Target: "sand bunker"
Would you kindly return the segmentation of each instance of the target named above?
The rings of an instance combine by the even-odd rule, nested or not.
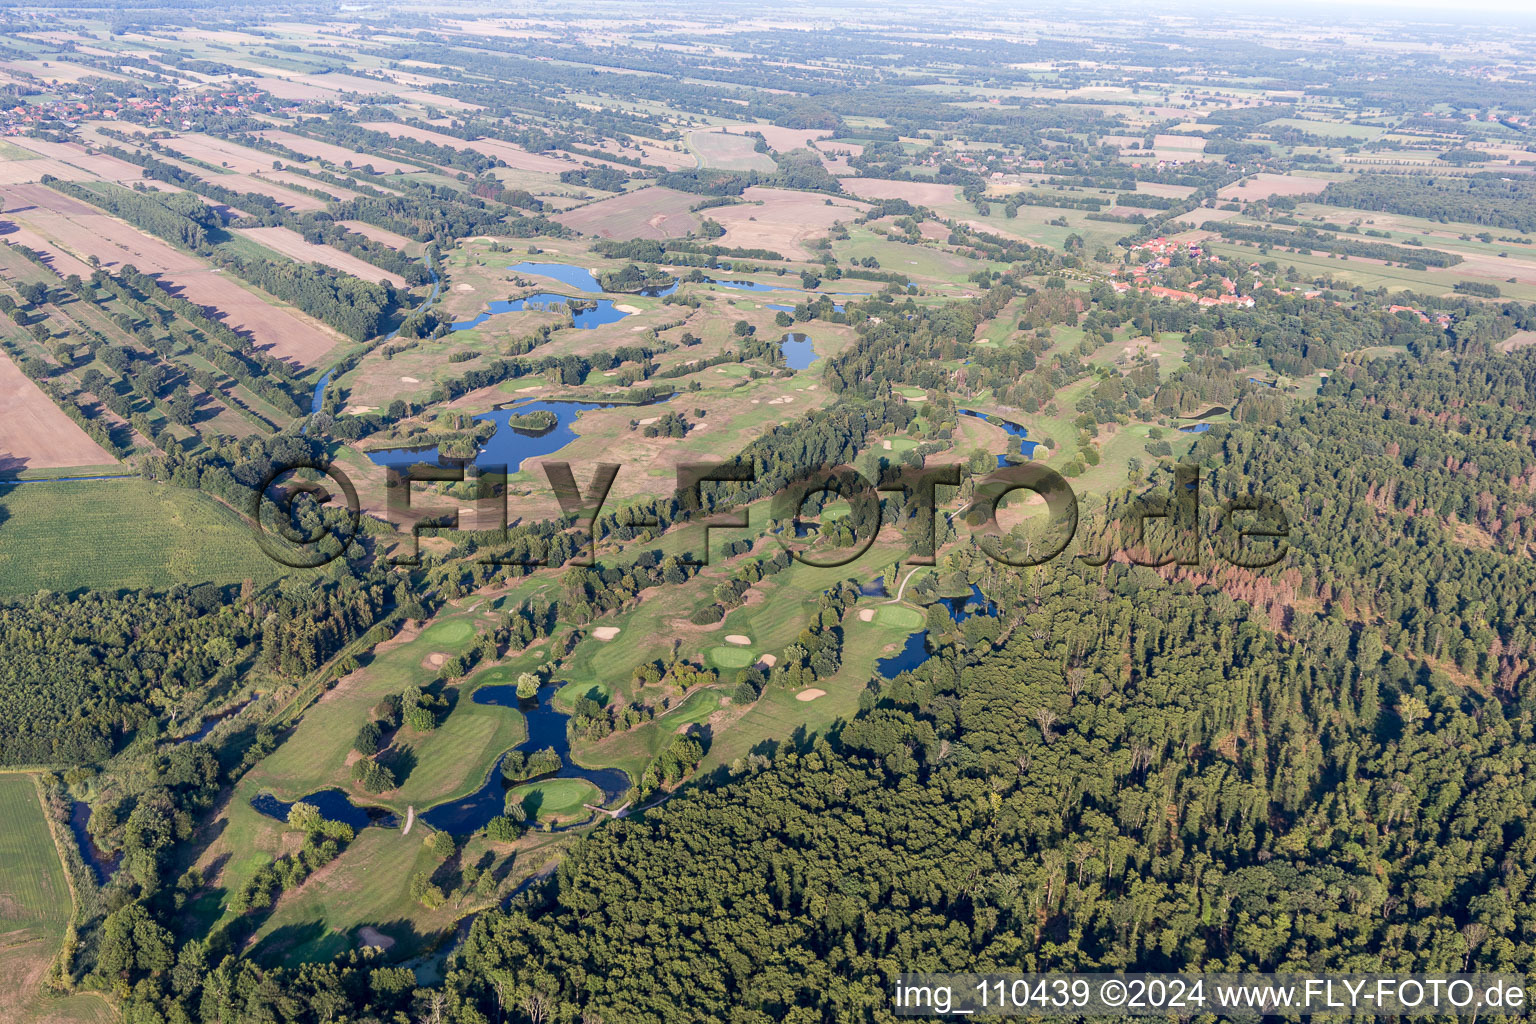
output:
[[[396,944],[396,940],[372,927],[364,925],[359,929],[358,934],[360,945],[366,947],[375,947],[387,951]]]
[[[759,660],[759,665],[765,668],[771,668],[776,665],[777,659],[775,655],[769,654],[763,654]]]
[[[403,376],[399,379],[403,383],[412,383],[410,384],[420,383],[420,381],[416,378],[408,376]]]
[[[869,622],[873,620],[875,615],[875,610],[867,608],[859,611],[859,620],[865,622]]]
[[[745,646],[751,644],[751,639],[747,636],[739,634],[731,634],[724,637],[725,642],[732,644]]]
[[[437,652],[427,655],[424,661],[424,666],[435,669],[440,667],[447,661],[447,657],[446,653]]]
[[[807,702],[812,701],[825,695],[826,691],[816,688],[808,688],[796,694],[796,701]]]
[[[643,312],[642,308],[628,304],[616,304],[614,308],[618,311],[623,313],[634,314]]]
[[[600,641],[610,641],[618,635],[621,631],[620,627],[610,626],[595,627],[593,631],[593,636]]]

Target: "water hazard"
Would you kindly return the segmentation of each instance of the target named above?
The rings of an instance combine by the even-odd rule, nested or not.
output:
[[[926,645],[927,629],[910,634],[902,649],[894,655],[876,662],[876,671],[883,677],[889,679],[894,678],[902,672],[915,669],[928,659],[929,653]],[[971,594],[956,598],[941,598],[937,603],[946,607],[954,621],[958,623],[974,615],[997,616],[998,606],[985,596],[977,585],[971,584]]]
[[[537,699],[523,700],[518,697],[516,683],[492,683],[475,689],[471,699],[477,704],[517,709],[523,714],[529,737],[514,749],[528,753],[552,747],[561,759],[559,771],[529,780],[519,780],[515,785],[552,778],[574,778],[593,783],[603,794],[604,803],[611,803],[621,798],[632,787],[627,773],[617,769],[588,769],[574,763],[571,758],[567,724],[570,717],[552,706],[558,683],[551,683],[541,687]],[[502,777],[503,756],[498,760],[481,788],[468,797],[432,808],[420,816],[429,826],[458,835],[468,834],[483,828],[491,819],[505,813],[505,794],[513,785]]]
[[[620,403],[549,400],[517,403],[474,417],[478,420],[496,422],[498,429],[484,444],[473,460],[476,465],[505,465],[513,472],[527,459],[554,453],[577,438],[573,427],[581,412],[591,409],[617,408]],[[421,464],[432,465],[458,464],[465,460],[440,458],[438,447],[434,446],[381,449],[368,452],[368,457],[377,465],[400,468]],[[537,411],[547,411],[556,417],[555,425],[543,431],[522,430],[508,425],[512,418]],[[671,400],[669,396],[647,405]],[[638,410],[642,405],[637,403],[632,406]]]

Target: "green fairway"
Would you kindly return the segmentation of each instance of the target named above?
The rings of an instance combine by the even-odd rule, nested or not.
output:
[[[748,648],[729,645],[721,645],[710,648],[708,654],[711,661],[720,668],[733,669],[744,668],[752,664],[757,660],[757,656]]]
[[[87,589],[165,588],[178,583],[236,583],[248,578],[262,584],[291,571],[264,554],[241,516],[198,491],[132,479],[46,483],[0,484],[0,595],[31,595],[43,589],[67,593]]]
[[[418,871],[432,871],[439,864],[426,843],[430,832],[420,828],[407,837],[399,829],[366,828],[332,865],[309,880],[292,899],[285,899],[256,932],[256,955],[267,962],[282,963],[325,960],[362,944],[356,930],[370,924],[398,943],[390,953],[407,955],[452,925],[452,905],[428,911],[409,895],[410,877]]]
[[[591,815],[586,805],[601,805],[603,796],[594,785],[582,779],[550,779],[545,781],[517,787],[510,791],[509,796],[522,804],[527,817],[531,820],[547,821],[583,819]]]

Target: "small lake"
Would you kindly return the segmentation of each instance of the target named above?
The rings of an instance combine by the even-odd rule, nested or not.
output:
[[[590,293],[604,293],[601,284],[590,271],[573,265],[557,263],[524,262],[506,267],[511,271],[527,274],[534,274],[551,278],[578,290]],[[650,297],[663,297],[675,291],[680,282],[674,277],[669,285],[642,289],[638,294]]]
[[[927,630],[923,629],[909,635],[902,649],[893,656],[876,661],[876,670],[883,678],[892,679],[904,671],[914,670],[928,659],[929,653],[926,644]],[[986,597],[976,585],[972,583],[970,595],[958,598],[941,598],[937,603],[946,607],[956,623],[961,622],[974,615],[996,616],[999,612],[996,604]]]
[[[292,803],[301,802],[315,806],[323,818],[348,824],[356,830],[371,826],[391,828],[398,827],[398,820],[394,814],[382,808],[357,806],[342,790],[328,789],[302,797],[297,801],[286,803],[269,794],[261,794],[251,799],[251,806],[260,813],[286,823]]]
[[[579,290],[594,293],[600,293],[604,290],[593,274],[584,268],[572,265],[560,263],[526,262],[508,266],[507,269],[517,273],[538,275],[554,279]]]
[[[621,403],[548,400],[516,403],[476,417],[477,420],[495,422],[498,429],[485,443],[473,461],[477,465],[505,465],[512,473],[527,459],[554,453],[577,438],[573,426],[583,410],[617,408]],[[466,460],[441,459],[435,446],[381,449],[367,452],[369,458],[375,465],[402,468],[413,465],[458,465]],[[548,411],[556,416],[556,425],[542,432],[522,430],[507,426],[514,416],[524,415],[537,411]],[[648,403],[634,403],[635,409],[671,401],[670,396]]]
[[[818,357],[814,349],[811,339],[808,335],[796,333],[787,333],[781,341],[781,350],[788,367],[795,370],[804,370],[813,364]]]
[[[1179,427],[1179,431],[1185,433],[1203,433],[1209,431],[1213,425],[1209,423],[1201,423],[1187,426]]]
[[[113,875],[117,869],[121,859],[120,855],[108,855],[97,847],[88,830],[90,811],[89,805],[82,801],[73,801],[69,821],[70,828],[82,857],[95,874],[98,884],[105,884]]]
[[[621,799],[632,785],[629,775],[618,769],[587,769],[571,761],[567,726],[569,716],[553,707],[553,698],[560,684],[552,682],[541,687],[537,699],[523,700],[518,697],[516,684],[489,684],[476,688],[471,698],[475,704],[516,709],[523,714],[529,738],[513,749],[527,753],[552,747],[560,757],[561,767],[556,773],[519,781],[516,785],[548,778],[575,778],[590,782],[602,792],[605,805]],[[484,827],[491,819],[504,813],[506,791],[514,787],[502,777],[503,756],[497,760],[483,786],[468,797],[435,807],[421,814],[420,818],[433,828],[457,835],[470,834]]]
[[[452,323],[451,330],[456,332],[475,328],[494,315],[525,310],[559,312],[560,308],[574,301],[594,304],[587,308],[577,308],[572,310],[574,326],[579,329],[594,329],[599,326],[620,321],[631,314],[617,309],[614,301],[609,299],[585,300],[574,300],[570,297],[553,293],[536,293],[521,299],[513,300],[496,300],[489,303],[487,312],[483,312],[469,320]]]

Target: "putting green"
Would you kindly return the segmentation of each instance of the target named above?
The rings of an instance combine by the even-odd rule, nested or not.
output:
[[[422,633],[420,638],[425,644],[442,645],[463,645],[474,637],[474,628],[471,623],[461,620],[451,620],[435,624]]]
[[[922,627],[925,621],[923,616],[915,610],[897,605],[884,605],[877,608],[874,621],[884,626],[904,630],[909,632]]]
[[[757,656],[749,649],[736,646],[721,645],[711,648],[709,652],[710,659],[718,666],[722,668],[733,669],[744,668],[751,665],[757,660]]]
[[[585,804],[599,805],[602,801],[602,795],[594,785],[582,779],[551,779],[540,782],[517,787],[510,791],[509,797],[521,802],[530,818],[536,817],[540,820],[561,819],[578,819],[589,816]]]

